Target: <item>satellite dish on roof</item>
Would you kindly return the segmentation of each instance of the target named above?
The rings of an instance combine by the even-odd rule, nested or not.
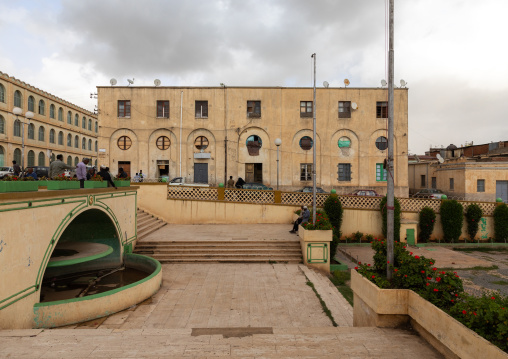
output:
[[[154,85],[157,86],[157,87],[161,85],[161,81],[159,79],[155,79],[154,81]]]
[[[346,88],[350,83],[350,81],[346,78],[345,80],[344,78],[344,84]]]
[[[131,81],[131,79],[127,79],[127,80],[129,84],[128,86],[129,86],[133,84],[134,84],[134,77]]]
[[[358,106],[356,102],[352,102],[351,104],[351,108],[354,110],[355,110],[359,107]]]
[[[437,154],[436,157],[438,159],[439,163],[443,163],[444,161],[444,160],[440,154]]]
[[[381,84],[383,87],[387,85],[387,81],[384,79],[382,79],[381,82]]]
[[[117,80],[115,78],[111,78],[113,79],[110,79],[110,83],[112,87],[113,86],[117,84]]]
[[[406,80],[401,79],[400,82],[401,87],[404,87],[408,84],[404,81]]]
[[[329,83],[326,81],[324,81],[323,84],[324,87],[327,88],[329,87]]]

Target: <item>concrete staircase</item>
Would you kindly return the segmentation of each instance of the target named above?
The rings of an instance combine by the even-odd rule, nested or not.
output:
[[[139,208],[137,210],[137,237],[138,241],[159,229],[168,224],[160,219],[146,212]]]
[[[163,263],[210,262],[241,262],[245,263],[266,262],[277,262],[298,263],[302,263],[302,257],[300,245],[298,241],[279,240],[236,241],[232,240],[224,241],[208,241],[198,242],[194,241],[167,241],[163,242],[157,241],[148,241],[138,242],[135,249],[135,253],[147,255],[152,257]]]

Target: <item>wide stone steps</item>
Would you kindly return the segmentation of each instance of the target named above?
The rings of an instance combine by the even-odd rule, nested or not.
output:
[[[168,224],[157,217],[153,216],[150,214],[145,212],[141,209],[138,208],[137,213],[137,237],[138,241],[159,229]]]

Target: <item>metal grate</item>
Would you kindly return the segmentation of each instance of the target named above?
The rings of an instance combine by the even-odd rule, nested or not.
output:
[[[214,201],[218,200],[218,190],[215,188],[201,188],[178,186],[168,186],[168,199],[184,199],[207,200]]]
[[[227,201],[237,202],[256,203],[274,203],[274,191],[255,190],[233,189],[225,189],[225,196],[224,200]]]

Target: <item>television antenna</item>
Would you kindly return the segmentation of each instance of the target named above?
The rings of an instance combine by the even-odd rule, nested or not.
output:
[[[154,81],[154,85],[157,87],[161,85],[161,81],[159,79],[155,79]]]
[[[113,79],[110,79],[110,83],[112,87],[113,86],[117,84],[117,80],[115,78],[111,78]]]
[[[350,81],[346,78],[345,80],[344,78],[344,84],[346,88],[350,83]]]

